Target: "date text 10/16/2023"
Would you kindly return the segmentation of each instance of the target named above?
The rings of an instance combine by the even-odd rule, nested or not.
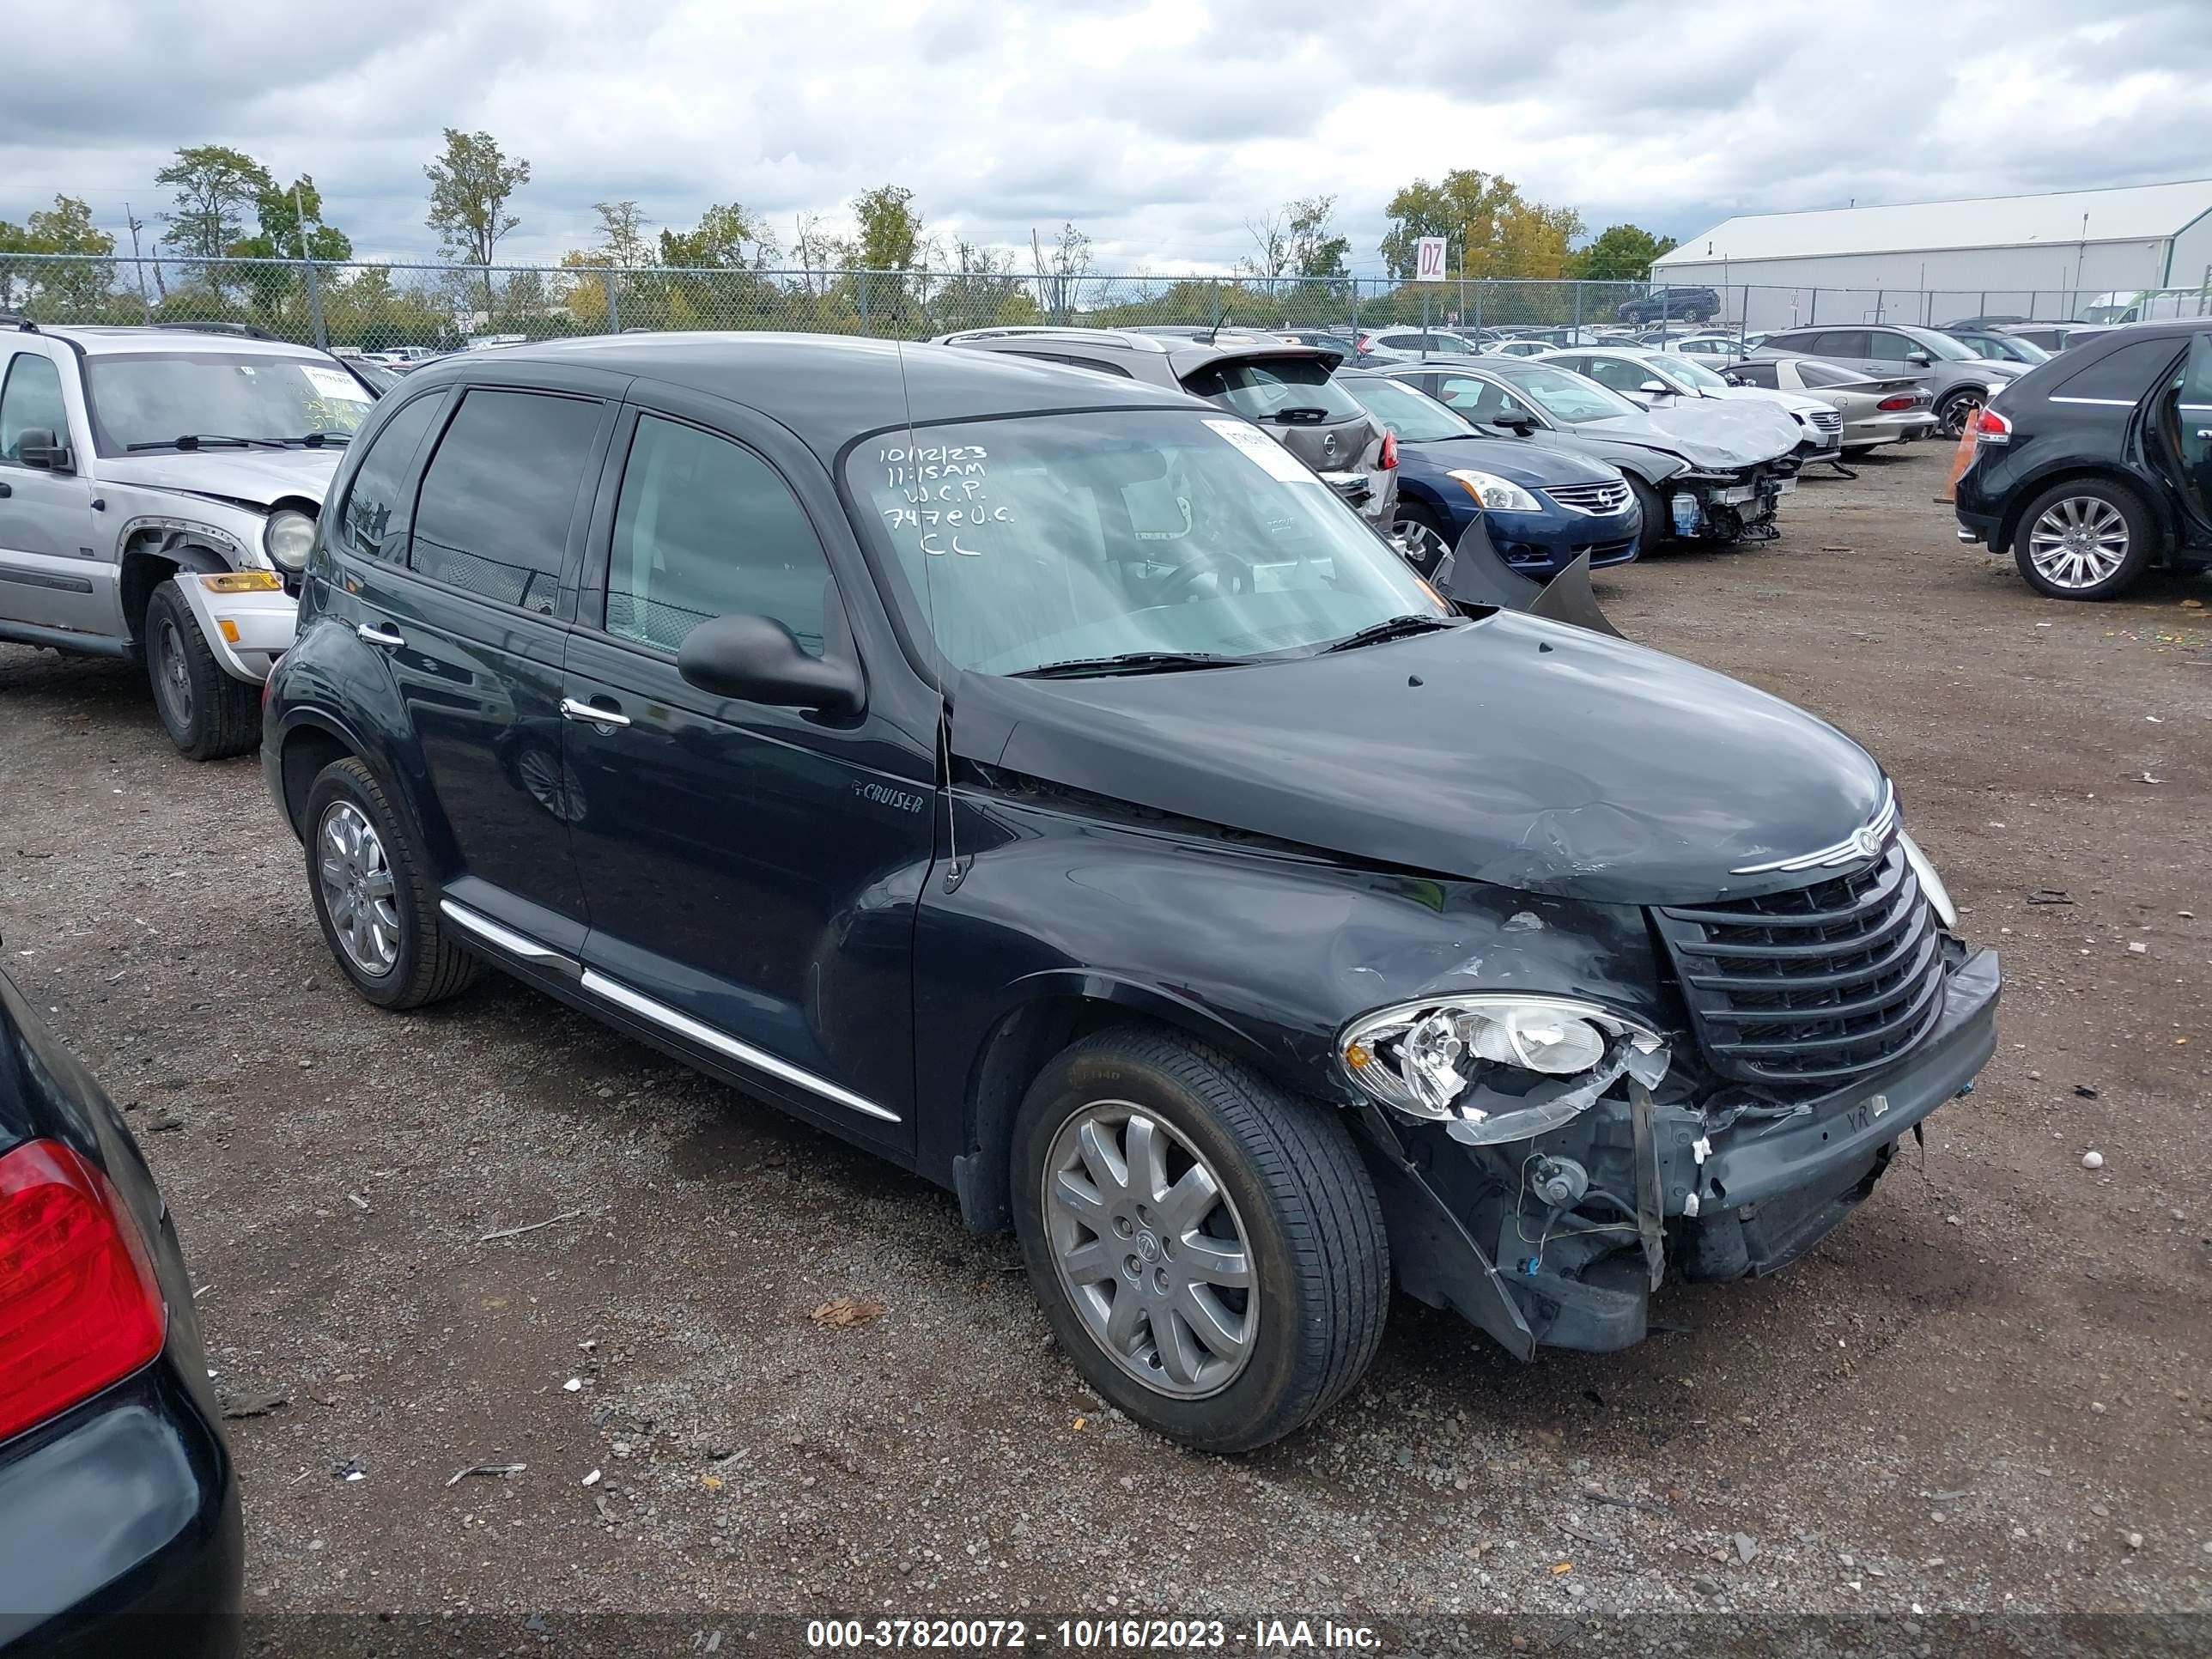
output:
[[[1299,1619],[1255,1619],[1248,1626],[1217,1620],[1125,1618],[1061,1620],[1047,1622],[985,1618],[945,1618],[809,1620],[806,1630],[808,1647],[817,1650],[923,1649],[953,1651],[1030,1648],[1090,1651],[1300,1650],[1364,1651],[1376,1649],[1382,1638],[1371,1626]]]

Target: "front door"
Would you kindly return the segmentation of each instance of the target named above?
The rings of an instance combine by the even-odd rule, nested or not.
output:
[[[92,455],[88,430],[70,418],[59,368],[42,344],[25,341],[8,360],[0,376],[0,623],[13,621],[44,628],[112,635],[120,629],[113,562],[99,556],[91,483],[82,473]],[[47,432],[70,448],[71,465],[67,471],[29,465],[23,459],[26,433]]]
[[[568,832],[574,805],[561,773],[562,659],[573,605],[574,564],[615,404],[528,388],[470,386],[459,400],[423,466],[400,562],[387,522],[381,556],[347,563],[349,611],[361,638],[387,662],[425,768],[447,840],[443,888],[446,896],[565,952],[579,950],[587,924]],[[342,532],[378,516],[359,505],[363,483],[356,482],[343,510]],[[382,457],[381,436],[361,468],[364,482]],[[398,440],[412,404],[385,429]]]
[[[2200,547],[2212,547],[2212,332],[2193,336],[2177,396],[2178,447],[2181,463],[2181,491],[2192,520],[2189,539]]]
[[[853,547],[819,464],[765,422],[713,405],[684,419],[677,411],[640,410],[615,440],[567,666],[568,750],[579,801],[570,827],[591,916],[586,988],[724,1060],[732,1072],[840,1132],[897,1150],[913,1148],[910,968],[915,906],[933,854],[936,756],[917,749],[872,714],[845,720],[726,698],[690,685],[678,672],[678,653],[690,630],[714,617],[760,614],[783,624],[807,653],[857,655],[824,535]],[[804,477],[813,513],[790,479]]]

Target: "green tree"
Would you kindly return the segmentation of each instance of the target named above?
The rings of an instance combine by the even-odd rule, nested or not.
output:
[[[508,157],[491,134],[444,128],[445,150],[423,169],[430,185],[430,204],[425,224],[440,234],[442,250],[453,259],[483,268],[483,305],[487,313],[495,308],[489,269],[499,241],[521,222],[507,210],[514,194],[531,179],[530,162],[520,157]]]
[[[1632,224],[1618,224],[1607,228],[1573,256],[1572,275],[1589,281],[1644,281],[1654,261],[1677,246],[1675,238],[1657,236]]]
[[[1420,238],[1440,236],[1447,240],[1448,270],[1456,276],[1554,278],[1567,274],[1571,240],[1582,233],[1581,216],[1573,210],[1528,202],[1511,181],[1474,169],[1455,169],[1436,185],[1419,178],[1399,190],[1385,208],[1392,226],[1379,246],[1392,276],[1401,282],[1412,279],[1417,266],[1417,243]]]
[[[972,327],[1029,324],[1041,320],[1041,314],[1026,279],[1015,276],[1013,255],[957,240],[943,287],[931,297],[931,309],[939,331]]]
[[[155,173],[155,183],[175,192],[174,207],[162,216],[167,226],[161,242],[185,257],[204,263],[216,260],[244,232],[246,212],[274,183],[266,167],[240,150],[214,144],[179,148],[173,161]]]
[[[259,233],[234,240],[225,251],[233,259],[260,262],[309,260],[325,268],[352,258],[351,240],[341,230],[323,222],[323,201],[311,177],[303,173],[289,186],[270,183],[256,198]],[[225,285],[240,287],[266,319],[278,317],[304,288],[296,265],[256,263],[222,267],[221,276]]]
[[[0,307],[13,307],[19,281],[27,293],[34,290],[73,316],[96,311],[108,297],[113,279],[114,237],[93,225],[88,203],[58,193],[52,208],[31,212],[22,226],[0,222]],[[63,263],[9,261],[8,253],[76,256]]]
[[[659,234],[660,264],[689,269],[769,270],[781,251],[763,222],[747,212],[738,203],[709,205],[695,228],[684,233],[665,228]]]
[[[594,204],[594,211],[600,222],[601,235],[597,251],[604,255],[607,264],[617,269],[631,270],[645,264],[649,251],[645,234],[648,224],[638,203],[633,199]]]
[[[660,230],[658,269],[633,278],[623,303],[624,325],[678,329],[762,326],[777,316],[781,293],[765,274],[779,256],[778,245],[763,223],[736,203],[710,205],[691,231]]]
[[[848,247],[853,263],[857,269],[873,271],[927,270],[935,249],[924,234],[924,220],[913,204],[913,191],[888,184],[855,197],[850,204],[855,221],[855,234]]]

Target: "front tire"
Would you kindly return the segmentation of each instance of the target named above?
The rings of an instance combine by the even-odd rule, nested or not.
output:
[[[1986,394],[1976,388],[1965,388],[1948,394],[1936,408],[1940,430],[1946,439],[1955,441],[1963,435],[1968,422],[1973,419],[1986,401]]]
[[[157,586],[148,604],[143,627],[145,666],[157,714],[180,754],[199,762],[229,757],[253,749],[260,738],[258,688],[225,673],[202,634],[188,605],[168,581]]]
[[[2100,479],[2077,479],[2058,483],[2033,500],[2021,514],[2013,537],[2016,568],[2032,587],[2048,597],[2082,600],[2111,600],[2133,584],[2151,561],[2160,534],[2142,499],[2124,486]]]
[[[1279,1091],[1237,1062],[1170,1036],[1127,1028],[1099,1033],[1071,1046],[1045,1067],[1026,1096],[1014,1128],[1015,1219],[1030,1279],[1059,1341],[1095,1389],[1134,1420],[1194,1449],[1234,1454],[1268,1443],[1298,1429],[1332,1407],[1363,1375],[1381,1340],[1390,1286],[1387,1242],[1378,1201],[1346,1128],[1333,1109]]]
[[[1408,562],[1424,579],[1432,579],[1443,557],[1454,550],[1453,544],[1442,530],[1434,514],[1419,503],[1400,503],[1395,529]]]
[[[1637,556],[1639,560],[1650,558],[1658,552],[1671,530],[1663,501],[1655,487],[1632,473],[1624,474],[1641,511],[1641,523],[1637,543]]]
[[[332,957],[363,999],[392,1011],[413,1008],[456,994],[475,981],[482,971],[480,961],[443,936],[427,857],[413,827],[396,811],[374,773],[360,759],[349,757],[325,767],[310,788],[305,819],[308,883],[317,917]]]

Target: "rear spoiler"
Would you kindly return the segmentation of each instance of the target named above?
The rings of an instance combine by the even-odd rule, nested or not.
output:
[[[1479,517],[1437,566],[1430,583],[1455,606],[1511,610],[1620,638],[1626,638],[1603,614],[1592,589],[1588,552],[1579,555],[1547,584],[1540,584],[1511,568],[1495,550]]]

